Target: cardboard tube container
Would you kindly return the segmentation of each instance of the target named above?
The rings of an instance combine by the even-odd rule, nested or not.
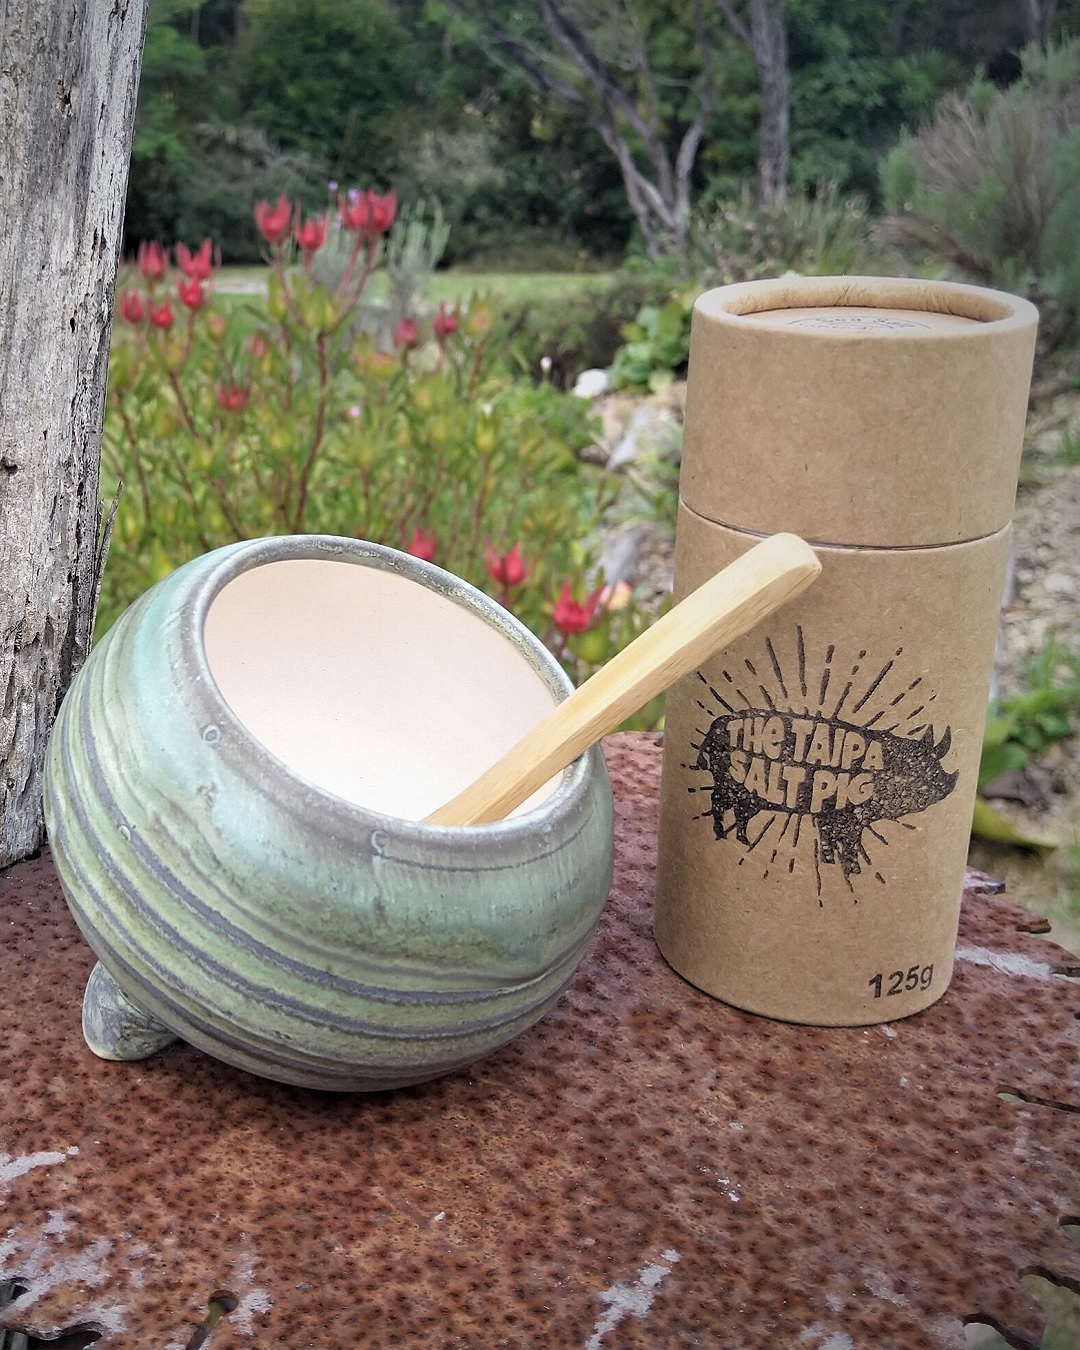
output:
[[[806,593],[670,691],[666,715],[655,929],[663,956],[688,981],[737,1007],[780,1019],[823,1025],[861,1025],[903,1018],[938,1000],[950,979],[1033,357],[1038,312],[1024,299],[965,285],[882,278],[792,278],[727,286],[699,297],[693,319],[675,565],[676,601],[768,534],[792,530],[816,546],[823,574]]]

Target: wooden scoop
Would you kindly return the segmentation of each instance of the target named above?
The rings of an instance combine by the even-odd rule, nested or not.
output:
[[[779,534],[761,542],[674,607],[570,695],[469,787],[426,818],[426,824],[469,825],[500,820],[621,722],[721,648],[741,636],[801,592],[819,575],[822,566],[811,548],[795,535]]]

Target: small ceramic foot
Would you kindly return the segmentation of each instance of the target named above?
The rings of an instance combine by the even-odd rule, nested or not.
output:
[[[106,969],[99,962],[91,972],[83,998],[82,1027],[85,1041],[90,1050],[100,1058],[116,1061],[131,1061],[147,1058],[178,1039],[176,1035],[130,1000]]]

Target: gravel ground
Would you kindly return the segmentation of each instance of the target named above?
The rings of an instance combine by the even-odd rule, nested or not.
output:
[[[1080,463],[1064,463],[1061,456],[1063,438],[1074,433],[1080,440],[1080,394],[1057,398],[1049,408],[1033,413],[1015,515],[1013,594],[1003,613],[1004,660],[1001,667],[1002,693],[1009,693],[1022,686],[1022,669],[1053,634],[1080,653]]]
[[[998,669],[1000,694],[1005,696],[1024,688],[1024,670],[1052,636],[1080,655],[1080,463],[1063,463],[1062,446],[1080,433],[1080,395],[1072,391],[1033,411],[1029,419],[1027,445],[1015,516],[1012,594],[1003,610]],[[973,863],[1005,879],[1012,894],[1029,908],[1051,919],[1053,938],[1080,956],[1080,735],[1054,746],[1027,774],[1035,789],[1031,803],[995,802],[1000,812],[1022,828],[1062,841],[1060,847],[1046,854],[1028,853],[976,841],[972,849]]]

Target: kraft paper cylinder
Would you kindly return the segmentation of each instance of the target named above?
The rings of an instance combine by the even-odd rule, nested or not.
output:
[[[707,992],[744,1009],[789,1021],[856,1026],[908,1016],[940,998],[949,984],[1038,316],[1027,302],[978,288],[872,279],[795,278],[710,291],[695,306],[675,561],[676,601],[771,532],[791,529],[814,542],[824,569],[812,588],[669,692],[666,718],[655,927],[660,950],[675,970]]]
[[[1012,519],[1038,313],[1027,301],[980,288],[904,279],[797,278],[740,284],[707,292],[697,300],[693,314],[680,496],[703,517],[765,534],[789,530],[810,540],[868,546],[931,546],[980,537],[1000,529]]]
[[[943,994],[950,977],[1009,528],[988,538],[948,549],[869,552],[818,547],[823,574],[805,594],[681,684],[668,700],[657,890],[656,937],[666,959],[695,985],[742,1008],[787,1020],[837,1025],[889,1020],[920,1010]],[[680,506],[676,566],[681,596],[753,546],[758,538],[714,525]],[[888,995],[891,972],[917,968],[916,988]]]

